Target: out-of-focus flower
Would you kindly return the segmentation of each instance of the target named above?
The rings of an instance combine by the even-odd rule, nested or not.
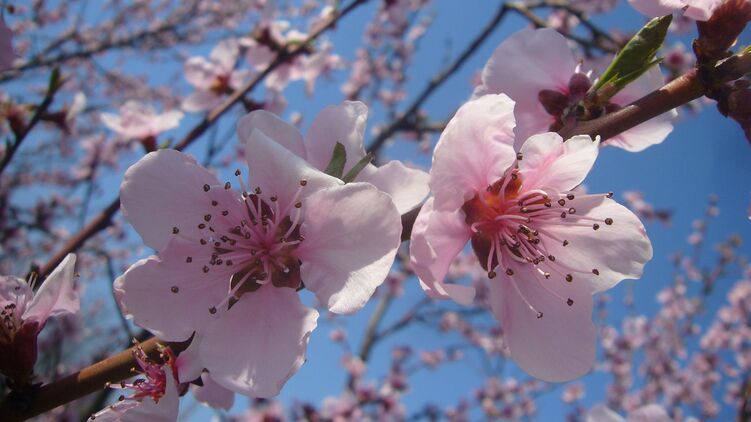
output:
[[[25,281],[13,276],[0,276],[0,338],[0,372],[22,385],[31,381],[34,365],[37,359],[37,337],[45,325],[48,318],[68,314],[76,314],[80,308],[79,296],[74,285],[74,270],[76,259],[75,254],[68,254],[36,291]]]
[[[318,312],[301,304],[296,289],[309,288],[330,312],[351,313],[362,307],[388,274],[400,241],[401,220],[390,196],[367,183],[348,183],[322,173],[287,148],[300,133],[287,126],[258,126],[246,134],[240,126],[240,136],[245,142],[245,154],[250,170],[251,190],[241,178],[242,195],[231,188],[230,182],[223,183],[188,156],[173,150],[161,150],[147,155],[127,171],[121,189],[123,212],[147,245],[159,251],[159,256],[137,261],[115,284],[124,310],[139,324],[166,340],[184,340],[196,332],[203,336],[199,352],[201,363],[221,386],[256,398],[274,396],[303,363],[309,337],[316,324]]]
[[[4,19],[0,16],[0,71],[11,68],[17,56],[12,45],[13,32],[6,26]]]
[[[241,141],[247,142],[255,128],[282,142],[286,148],[307,161],[314,167],[320,170],[325,170],[331,160],[336,144],[341,143],[346,151],[346,162],[342,173],[346,175],[361,160],[366,156],[363,140],[368,113],[368,107],[359,101],[351,102],[347,101],[339,105],[327,107],[318,114],[312,123],[303,142],[303,137],[296,128],[273,114],[265,111],[254,111],[240,120],[238,130]],[[413,209],[424,200],[428,193],[428,174],[420,170],[407,167],[399,161],[393,160],[379,167],[368,163],[353,181],[369,183],[391,196],[398,211],[403,214]]]
[[[138,366],[137,370],[142,376],[130,382],[125,382],[113,387],[123,389],[133,390],[133,394],[128,396],[124,395],[120,396],[118,402],[100,411],[89,418],[89,422],[139,422],[144,421],[173,422],[177,420],[179,409],[179,397],[176,370],[174,366],[175,358],[169,348],[163,349],[162,355],[165,362],[161,364],[153,362],[146,354],[141,347],[137,346],[134,350],[133,354]]]
[[[488,274],[492,310],[504,327],[504,339],[514,360],[531,375],[548,381],[564,381],[583,375],[592,367],[595,351],[595,329],[591,321],[592,293],[609,289],[625,278],[638,278],[652,254],[651,244],[640,221],[634,214],[611,199],[611,194],[577,195],[571,190],[581,183],[593,165],[598,153],[598,143],[587,136],[577,136],[564,142],[556,133],[545,133],[529,138],[516,153],[513,148],[514,104],[507,96],[489,94],[462,106],[443,132],[434,153],[430,183],[434,196],[422,208],[413,228],[410,253],[412,266],[428,295],[435,298],[451,298],[461,303],[471,303],[474,292],[472,287],[442,282],[453,259],[470,241],[481,266]]]
[[[221,102],[225,95],[240,87],[249,74],[249,70],[234,70],[240,53],[240,47],[238,41],[234,39],[227,39],[218,43],[210,53],[210,61],[198,56],[189,58],[185,64],[184,69],[186,80],[197,89],[183,100],[182,107],[186,112],[198,112],[214,108]]]
[[[674,419],[670,418],[665,409],[658,405],[652,404],[637,409],[629,413],[627,418],[622,417],[610,409],[602,405],[596,405],[586,415],[586,422],[670,422]]]
[[[643,14],[649,17],[656,17],[668,15],[682,9],[684,10],[684,16],[700,21],[705,21],[710,18],[714,9],[724,0],[628,0],[630,5]]]
[[[482,82],[475,90],[474,98],[487,94],[506,94],[516,102],[515,148],[532,135],[549,131],[557,131],[575,117],[572,113],[577,110],[592,84],[588,73],[583,73],[580,64],[563,36],[551,29],[525,29],[510,36],[497,48],[483,69]],[[675,111],[671,111],[628,130],[608,140],[603,145],[615,146],[635,153],[663,141],[672,130],[671,120],[676,116]],[[593,118],[613,111],[640,98],[662,86],[664,80],[656,66],[628,85],[597,110],[587,110]]]
[[[100,117],[101,121],[110,129],[125,139],[154,142],[160,134],[170,129],[177,127],[184,114],[176,109],[159,114],[153,107],[132,100],[125,103],[120,109],[118,114],[106,113],[102,113]]]

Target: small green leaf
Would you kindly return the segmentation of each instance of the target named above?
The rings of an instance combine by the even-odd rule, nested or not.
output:
[[[640,30],[635,34],[618,54],[590,91],[598,101],[606,101],[627,85],[641,76],[660,60],[655,58],[657,52],[664,42],[668,28],[672,20],[672,15],[652,19]]]
[[[327,174],[341,179],[343,174],[346,163],[346,150],[343,144],[337,142],[332,154],[332,158],[324,171]]]
[[[60,70],[57,67],[53,69],[49,79],[48,86],[48,92],[54,92],[59,88],[62,83]]]
[[[353,168],[349,170],[349,172],[341,178],[345,183],[349,183],[353,181],[370,161],[373,159],[372,153],[369,153],[361,159]]]

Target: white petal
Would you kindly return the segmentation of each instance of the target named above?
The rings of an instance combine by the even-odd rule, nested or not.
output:
[[[24,319],[30,319],[34,320],[43,326],[48,317],[64,314],[74,314],[79,312],[80,308],[80,299],[74,285],[75,276],[74,271],[76,260],[76,254],[68,254],[43,283],[30,302],[23,316]]]
[[[354,181],[371,183],[380,190],[390,195],[400,214],[404,214],[410,211],[420,204],[427,196],[429,192],[429,177],[428,173],[418,169],[408,167],[398,161],[394,160],[389,162],[382,166],[378,167],[367,165]]]
[[[585,135],[576,136],[564,142],[558,134],[552,132],[531,136],[521,147],[522,160],[518,162],[522,178],[522,189],[527,190],[539,188],[557,191],[568,191],[579,185],[590,171],[598,155],[598,142]]]
[[[308,160],[315,167],[321,170],[325,169],[330,161],[337,141],[345,146],[347,162],[344,169],[345,175],[365,154],[363,143],[364,132],[368,114],[368,109],[366,105],[358,101],[354,102],[345,101],[342,105],[329,106],[320,112],[313,121],[305,137],[305,143],[308,153]]]
[[[237,130],[238,138],[242,144],[248,141],[253,130],[257,129],[273,140],[298,156],[305,159],[306,155],[305,147],[302,136],[296,128],[274,114],[264,110],[258,110],[250,113],[240,119],[238,123]]]

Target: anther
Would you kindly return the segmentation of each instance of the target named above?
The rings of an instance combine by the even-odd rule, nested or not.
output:
[[[209,214],[207,214],[203,217],[204,221],[209,222],[211,220],[212,216]]]
[[[177,294],[179,291],[179,287],[177,286],[172,286],[171,289],[170,289],[172,293]]]
[[[517,152],[516,157],[517,160],[520,161],[523,159],[523,155],[522,152]]]
[[[549,272],[546,272],[542,275],[544,275],[545,279],[549,279],[551,275]]]
[[[206,227],[207,226],[203,223],[200,223],[198,226],[199,229],[205,229]]]
[[[600,274],[599,270],[595,268],[596,269],[592,269],[592,273],[596,275],[599,275]]]
[[[613,192],[608,192],[606,195],[607,198],[612,198],[613,196]]]
[[[300,202],[298,202],[294,204],[294,207],[299,209],[300,208],[302,207],[302,203]]]
[[[202,269],[202,270],[204,273],[208,273],[210,269],[209,268],[208,266],[204,266]]]
[[[568,240],[564,240],[562,243],[562,244],[564,247],[568,245],[569,243],[569,241]]]
[[[571,207],[570,209],[569,207],[568,213],[571,214],[575,214],[576,210],[575,208]]]
[[[612,225],[613,223],[613,219],[611,218],[606,218],[604,221],[606,225]]]
[[[262,191],[260,187],[256,187],[254,191],[256,195],[261,195],[262,193]]]
[[[216,206],[218,205],[218,201],[214,200],[212,200],[211,203],[212,206]]]
[[[543,313],[539,311],[537,313],[537,319],[539,319],[543,318]]]
[[[225,183],[224,188],[225,190],[229,190],[231,188],[231,184],[229,181]]]
[[[192,257],[188,256],[186,259],[186,263],[192,263],[193,260]]]
[[[570,274],[566,274],[565,279],[568,282],[572,282],[573,280],[573,276]]]
[[[203,187],[204,192],[208,192],[210,189],[210,185],[206,184],[204,184]]]
[[[594,223],[592,227],[593,229],[594,230],[598,230],[600,228],[599,224],[595,223],[595,225]]]
[[[173,227],[172,229],[172,233],[174,234],[178,234],[179,232],[179,228],[177,227]]]
[[[506,273],[508,276],[512,276],[514,273],[514,271],[510,268],[509,267],[506,271]]]
[[[227,210],[225,210],[221,213],[223,216],[227,216],[229,213],[229,211]]]
[[[572,299],[568,298],[566,302],[568,306],[572,306],[574,303],[574,301]]]
[[[565,201],[564,199],[560,199],[559,198],[558,203],[560,206],[564,206],[565,205]]]
[[[233,261],[230,259],[229,258],[226,262],[227,267],[228,266],[232,266],[233,265]]]
[[[565,218],[566,216],[566,212],[564,212],[566,211],[562,212],[560,216],[561,218]]]
[[[241,171],[238,169],[236,169],[234,174],[236,175],[234,176],[239,176],[241,175]]]
[[[575,199],[575,195],[572,193],[568,193],[570,194],[566,194],[568,195],[566,196],[568,200],[573,200]]]
[[[213,307],[213,306],[209,308],[209,313],[212,314],[216,314],[217,312],[217,311],[216,307]]]
[[[206,245],[207,243],[208,242],[204,239],[200,239],[200,244],[202,245]]]
[[[307,184],[307,180],[305,179],[303,179],[299,181],[301,187],[302,186],[306,186]]]
[[[495,278],[497,274],[496,273],[495,271],[489,271],[488,274],[488,278],[491,279]]]
[[[520,211],[523,213],[527,213],[529,211],[527,207],[521,207]]]

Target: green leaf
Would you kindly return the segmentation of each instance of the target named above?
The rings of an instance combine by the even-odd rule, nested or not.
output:
[[[590,91],[598,101],[606,101],[627,85],[635,80],[651,68],[654,64],[659,63],[660,59],[656,59],[656,53],[663,43],[669,26],[672,20],[672,15],[652,19],[640,30],[635,34],[618,54]]]
[[[60,70],[57,67],[53,69],[49,79],[48,86],[48,92],[55,92],[61,86],[62,82]]]
[[[372,153],[369,153],[361,159],[352,169],[350,169],[348,173],[341,178],[345,183],[349,183],[353,181],[370,161],[373,159]]]
[[[324,171],[327,174],[337,178],[341,179],[346,163],[346,150],[343,144],[337,142],[332,154],[332,158]]]

